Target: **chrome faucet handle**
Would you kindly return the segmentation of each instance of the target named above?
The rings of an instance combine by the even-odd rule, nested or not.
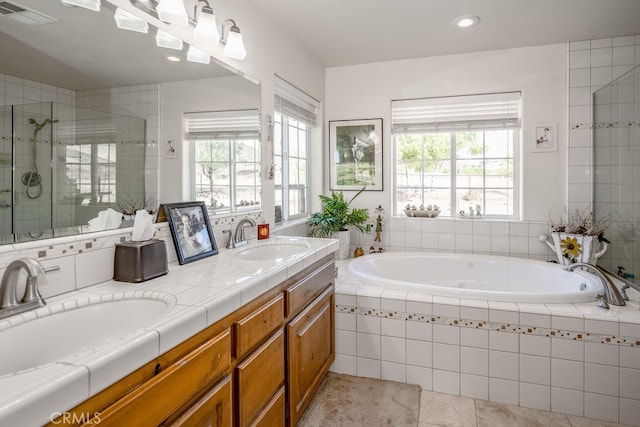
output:
[[[625,301],[629,301],[630,300],[626,292],[626,289],[630,288],[630,285],[626,284],[624,284],[620,289],[620,293],[622,297]]]
[[[610,307],[608,303],[604,294],[596,294],[595,297],[598,301],[597,306],[604,309],[609,309]]]
[[[235,244],[232,231],[233,230],[229,229],[227,230],[223,230],[223,234],[229,234],[229,236],[225,247],[228,249],[233,249],[235,248]]]

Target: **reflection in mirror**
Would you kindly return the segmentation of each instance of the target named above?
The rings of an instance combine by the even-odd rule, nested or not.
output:
[[[0,56],[15,59],[0,64],[0,133],[0,231],[3,243],[74,234],[90,230],[86,223],[100,211],[110,207],[125,215],[141,208],[156,209],[162,195],[173,202],[183,200],[185,180],[195,180],[181,169],[189,150],[181,149],[183,114],[190,111],[219,111],[243,108],[259,108],[259,86],[252,82],[250,91],[237,81],[250,82],[218,64],[203,65],[186,61],[187,45],[181,51],[156,47],[154,28],[145,34],[117,29],[114,19],[115,6],[104,0],[99,13],[76,7],[63,7],[59,1],[18,0],[25,12],[0,16]],[[185,91],[178,97],[165,97],[167,85],[198,86],[198,92]],[[176,143],[176,160],[162,152],[168,138]],[[26,17],[38,17],[38,26],[26,23]],[[169,54],[183,60],[177,63],[166,61]],[[160,167],[171,169],[160,177]]]
[[[204,201],[215,214],[256,209],[260,207],[261,178],[260,173],[260,117],[257,109],[189,113],[185,114],[187,137],[193,147],[195,180],[193,191],[194,199]]]
[[[38,232],[46,229],[69,228],[76,225],[85,224],[102,210],[121,206],[131,200],[145,200],[144,171],[145,148],[145,119],[121,116],[53,102],[0,106],[1,121],[9,126],[3,126],[1,150],[3,158],[11,158],[12,162],[3,164],[3,169],[0,173],[0,187],[6,191],[2,194],[10,197],[2,204],[2,235],[23,234],[38,238]]]

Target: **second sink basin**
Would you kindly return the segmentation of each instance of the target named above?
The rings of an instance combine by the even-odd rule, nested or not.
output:
[[[90,303],[76,308],[66,309],[61,305],[51,307],[52,314],[46,314],[0,331],[0,340],[2,347],[0,354],[0,376],[15,373],[61,361],[81,352],[100,345],[111,339],[120,337],[144,328],[171,309],[176,299],[167,295],[166,298],[157,298],[135,297]]]
[[[240,259],[256,261],[279,261],[291,256],[299,254],[308,250],[310,246],[308,244],[298,243],[282,243],[280,244],[274,244],[260,245],[246,248],[235,254],[236,257]]]

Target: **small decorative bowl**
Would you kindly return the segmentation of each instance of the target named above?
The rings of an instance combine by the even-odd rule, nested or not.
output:
[[[414,215],[415,210],[409,209],[404,209],[404,212],[407,217],[413,217]]]

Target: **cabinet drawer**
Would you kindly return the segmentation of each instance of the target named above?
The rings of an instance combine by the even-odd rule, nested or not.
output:
[[[284,332],[281,330],[255,351],[237,367],[238,411],[239,426],[247,426],[252,422],[271,399],[275,392],[284,385],[285,373],[284,361],[285,357],[285,345]]]
[[[275,427],[279,426],[284,427],[286,422],[285,409],[285,387],[283,386],[274,396],[259,416],[251,425],[251,427]]]
[[[199,427],[203,426],[220,427],[232,427],[232,397],[231,376],[229,375],[207,393],[190,408],[169,425],[172,427]]]
[[[100,426],[132,426],[157,425],[183,405],[211,381],[228,369],[231,358],[231,345],[230,330],[228,329],[202,345],[162,371],[155,377],[100,413]]]
[[[335,277],[335,267],[333,261],[311,275],[290,287],[285,291],[286,299],[287,317],[294,315],[302,309],[327,287],[332,283]]]
[[[284,318],[284,296],[281,294],[248,316],[235,323],[237,340],[236,345],[236,354],[239,359],[246,354],[276,330],[282,326]]]

